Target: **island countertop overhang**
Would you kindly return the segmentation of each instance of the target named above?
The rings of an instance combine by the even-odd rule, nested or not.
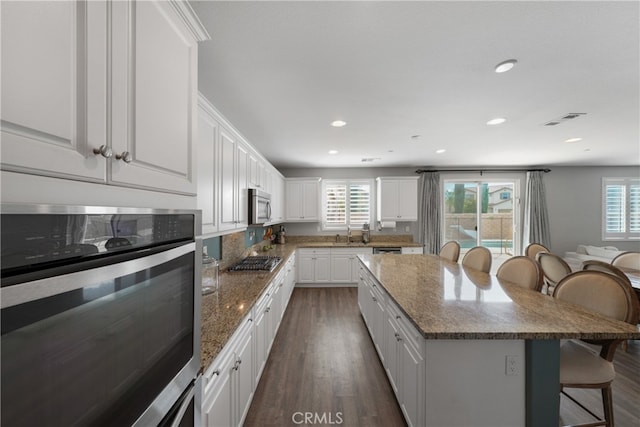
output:
[[[359,255],[360,261],[370,274],[386,291],[389,296],[426,339],[523,339],[527,340],[586,339],[640,339],[638,327],[603,316],[580,307],[507,282],[501,282],[494,276],[461,266],[433,255]]]

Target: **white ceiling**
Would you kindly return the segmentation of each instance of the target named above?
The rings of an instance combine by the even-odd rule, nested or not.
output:
[[[227,2],[191,0],[191,4],[213,39],[199,45],[199,90],[275,167],[453,167],[585,165],[640,165],[640,3],[636,1],[490,1],[395,1]],[[519,63],[511,72],[495,74],[494,65],[514,57]],[[552,127],[543,124],[571,113],[588,114]],[[486,126],[487,119],[504,116],[508,121],[500,126]],[[329,126],[336,118],[348,122],[342,129]],[[572,137],[584,138],[576,143],[563,142]],[[374,162],[362,162],[362,158],[376,158]],[[444,154],[435,154],[436,149],[447,149]],[[340,152],[329,156],[330,148]]]

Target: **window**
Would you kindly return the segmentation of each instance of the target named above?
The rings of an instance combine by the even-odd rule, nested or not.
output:
[[[503,200],[509,200],[510,198],[510,193],[505,191],[500,193],[500,199]]]
[[[640,240],[640,178],[603,178],[603,240]]]
[[[371,222],[371,204],[372,200],[371,196],[372,180],[323,180],[323,229],[345,229],[349,226],[354,227],[361,227],[363,224]]]

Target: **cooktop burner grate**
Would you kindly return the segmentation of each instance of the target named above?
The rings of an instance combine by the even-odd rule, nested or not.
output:
[[[227,270],[231,271],[271,271],[281,262],[282,258],[277,256],[252,256],[244,259]]]

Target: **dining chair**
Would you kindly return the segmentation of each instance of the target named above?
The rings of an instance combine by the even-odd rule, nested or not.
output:
[[[510,258],[501,264],[496,273],[497,280],[510,282],[529,289],[539,291],[541,286],[539,278],[539,272],[538,263],[527,256],[515,256]]]
[[[590,270],[601,271],[607,273],[612,274],[619,277],[627,283],[633,288],[630,280],[628,276],[621,270],[617,267],[605,262],[597,260],[587,260],[582,263],[582,270]],[[623,341],[621,345],[623,350],[628,351],[628,345],[627,341]],[[640,295],[634,287],[634,292],[636,293],[636,297],[640,300]],[[636,323],[640,324],[640,312]]]
[[[439,256],[453,262],[458,262],[460,251],[460,244],[456,241],[449,241],[443,245],[439,252]]]
[[[525,256],[526,256],[534,260],[536,259],[537,252],[538,253],[542,251],[546,252],[550,252],[548,248],[547,248],[543,245],[539,243],[530,243],[525,249]]]
[[[620,267],[629,268],[633,269],[640,270],[640,252],[628,251],[629,252],[624,252],[618,255],[613,259],[611,263],[613,266]]]
[[[613,360],[617,346],[622,340],[567,340],[560,346],[560,392],[595,417],[600,422],[585,424],[591,426],[601,425],[614,427],[613,399],[611,385],[615,377]],[[556,285],[553,296],[558,299],[580,305],[589,310],[620,321],[635,324],[639,312],[638,302],[629,284],[617,276],[600,271],[583,270],[569,274]],[[601,389],[604,420],[595,415],[591,410],[565,392],[566,388]],[[599,352],[585,342],[600,347]]]
[[[630,280],[626,274],[621,270],[617,267],[611,264],[607,263],[603,261],[595,260],[587,260],[582,262],[582,270],[600,271],[614,275],[619,277],[625,281],[631,286]]]
[[[492,261],[492,256],[490,250],[485,247],[481,246],[477,246],[472,248],[464,255],[461,263],[464,266],[488,273],[490,272]]]
[[[537,252],[536,259],[543,275],[543,286],[540,290],[544,290],[547,295],[552,295],[556,285],[563,278],[572,272],[571,268],[563,258],[553,253],[541,251],[543,252]]]

